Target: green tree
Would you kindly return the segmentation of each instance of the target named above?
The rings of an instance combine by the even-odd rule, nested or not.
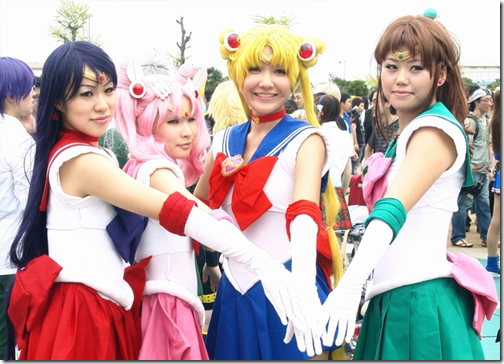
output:
[[[467,77],[462,77],[464,90],[465,90],[470,86],[477,86],[478,84],[471,79]]]
[[[280,18],[276,18],[273,16],[265,17],[267,16],[256,15],[252,15],[251,17],[254,23],[260,24],[264,24],[268,25],[275,24],[286,26],[287,28],[291,28],[292,26],[296,24],[297,23],[294,23],[295,16],[287,16],[284,12],[283,14]]]
[[[330,73],[329,81],[333,82],[339,87],[341,92],[346,92],[353,96],[356,95],[362,96],[366,96],[369,94],[370,90],[364,80],[354,80],[352,81],[344,80]]]
[[[206,90],[215,90],[216,87],[222,82],[229,80],[229,77],[223,75],[221,71],[213,67],[209,67],[208,69],[207,67],[207,81],[205,87]]]
[[[494,90],[495,92],[496,87],[500,87],[500,78],[496,78],[493,82],[488,85],[487,88],[493,92]]]
[[[69,0],[62,0],[55,17],[55,21],[58,25],[50,25],[48,34],[50,35],[60,42],[65,43],[70,41],[85,40],[90,41],[101,48],[102,44],[99,40],[99,37],[92,37],[89,30],[91,14],[89,13],[90,6],[86,4],[82,4]]]

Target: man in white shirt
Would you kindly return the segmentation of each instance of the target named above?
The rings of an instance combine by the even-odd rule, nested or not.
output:
[[[20,60],[8,57],[0,57],[0,296],[0,312],[4,312],[3,298],[10,281],[14,276],[16,269],[11,266],[9,253],[11,245],[16,234],[26,205],[31,177],[35,150],[34,141],[21,122],[20,118],[32,117],[32,112],[34,105],[34,87],[36,78],[29,66]],[[7,335],[4,315],[0,314],[0,359],[4,359]]]

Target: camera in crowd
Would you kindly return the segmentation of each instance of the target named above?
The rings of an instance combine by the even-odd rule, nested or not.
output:
[[[355,107],[348,111],[348,113],[349,113],[351,117],[358,118],[360,117],[361,113],[360,114],[357,110],[357,106],[355,106]]]

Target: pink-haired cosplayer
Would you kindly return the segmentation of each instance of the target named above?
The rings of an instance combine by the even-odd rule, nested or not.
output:
[[[203,171],[203,159],[210,140],[201,109],[201,100],[197,96],[191,79],[186,85],[187,78],[196,75],[197,67],[185,66],[172,78],[165,75],[150,75],[142,76],[138,91],[143,93],[143,86],[146,94],[138,98],[132,97],[129,89],[132,83],[127,73],[127,64],[124,64],[119,72],[117,89],[118,103],[115,119],[116,126],[129,146],[129,160],[123,169],[139,181],[154,188],[160,188],[153,183],[155,173],[164,173],[166,193],[169,193],[194,184]],[[135,257],[137,261],[152,255],[151,260],[147,268],[147,281],[144,293],[141,316],[142,334],[143,340],[138,359],[157,360],[195,360],[208,358],[201,332],[201,327],[205,318],[204,308],[198,297],[198,276],[195,267],[195,253],[192,240],[188,237],[172,234],[165,230],[156,219],[150,219],[143,234]],[[197,125],[197,132],[192,137],[192,147],[187,158],[177,159],[167,153],[165,143],[155,136],[163,123],[178,120],[182,115]],[[191,106],[188,111],[181,108],[183,95],[189,98]]]

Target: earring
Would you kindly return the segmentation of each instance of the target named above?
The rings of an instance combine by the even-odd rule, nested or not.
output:
[[[440,86],[444,84],[444,80],[443,79],[439,79],[438,84]]]

